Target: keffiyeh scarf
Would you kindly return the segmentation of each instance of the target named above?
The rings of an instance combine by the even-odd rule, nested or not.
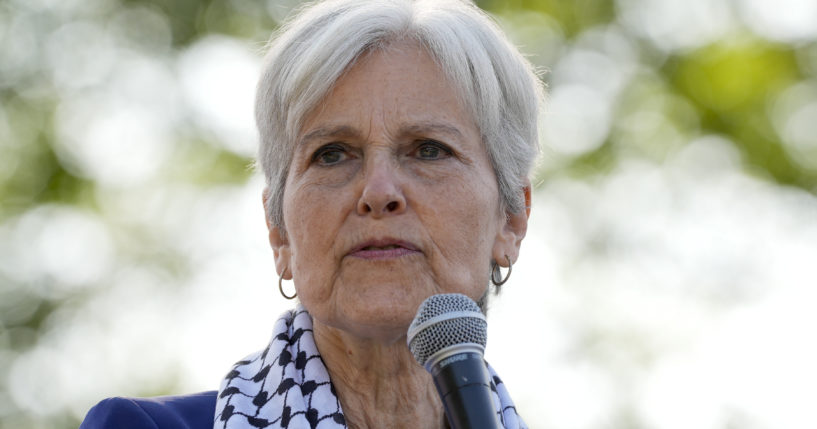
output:
[[[255,353],[236,363],[222,382],[219,391],[216,406],[214,429],[289,428],[296,429],[318,428],[323,429],[347,428],[341,405],[314,341],[312,330],[312,319],[300,304],[296,310],[286,312],[276,321],[272,338],[266,349]],[[505,429],[527,428],[519,417],[504,385],[492,368],[488,366],[493,379],[491,386],[496,411]]]

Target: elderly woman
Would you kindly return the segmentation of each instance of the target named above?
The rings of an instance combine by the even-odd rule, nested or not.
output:
[[[421,302],[433,294],[457,292],[470,297],[485,310],[490,285],[505,282],[499,267],[511,268],[525,235],[530,204],[530,184],[527,177],[537,151],[537,114],[542,89],[530,66],[478,7],[461,1],[341,0],[314,4],[283,26],[269,47],[257,93],[256,118],[261,138],[259,162],[268,183],[263,195],[281,294],[301,303],[277,320],[271,341],[265,349],[238,362],[223,381],[219,392],[172,398],[104,401],[90,412],[83,427],[100,427],[126,421],[133,427],[197,427],[230,428],[277,427],[396,427],[429,428],[446,426],[443,406],[428,372],[414,360],[406,344],[406,332]],[[525,427],[501,381],[494,373],[494,402],[500,422],[507,428]]]

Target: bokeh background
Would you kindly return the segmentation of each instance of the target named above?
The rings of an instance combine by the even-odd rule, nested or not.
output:
[[[491,305],[488,356],[513,393],[519,409],[532,428],[817,428],[817,334],[817,99],[817,2],[810,0],[547,0],[483,1],[478,4],[490,12],[541,71],[549,92],[529,235],[510,282]],[[267,246],[260,193],[264,182],[251,166],[257,140],[252,119],[253,92],[265,40],[299,2],[243,0],[0,0],[0,428],[75,428],[91,405],[106,396],[174,394],[214,389],[233,362],[266,344],[274,318],[291,304],[278,295],[271,251]]]

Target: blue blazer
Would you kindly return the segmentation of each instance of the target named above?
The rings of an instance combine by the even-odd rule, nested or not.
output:
[[[217,391],[209,391],[189,395],[146,398],[128,398],[118,397],[105,399],[90,409],[79,429],[213,429],[216,398]]]

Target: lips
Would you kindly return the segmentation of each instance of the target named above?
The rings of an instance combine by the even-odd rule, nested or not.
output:
[[[367,251],[370,250],[387,250],[394,249],[402,247],[403,246],[395,245],[389,245],[380,247],[376,246],[367,246],[362,249]]]
[[[397,258],[414,254],[420,253],[418,247],[411,243],[401,240],[386,238],[382,239],[368,240],[357,245],[349,253],[350,256],[367,259],[384,259]]]

